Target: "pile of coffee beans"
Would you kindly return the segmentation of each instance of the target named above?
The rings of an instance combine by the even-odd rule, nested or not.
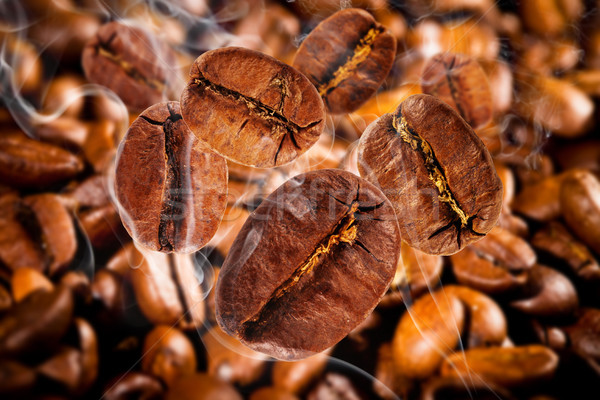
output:
[[[0,397],[10,399],[384,399],[551,399],[594,398],[600,373],[600,112],[600,2],[593,0],[435,0],[278,1],[274,0],[139,1],[27,0],[0,4],[0,357]]]

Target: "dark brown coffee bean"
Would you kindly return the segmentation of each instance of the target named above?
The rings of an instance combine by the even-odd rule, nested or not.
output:
[[[374,376],[376,379],[373,383],[373,389],[378,396],[385,400],[397,400],[398,396],[401,398],[408,398],[408,392],[412,390],[412,381],[398,372],[394,360],[394,356],[391,343],[387,342],[381,345],[378,350],[377,362]]]
[[[502,184],[494,168],[491,158],[484,145],[469,126],[451,107],[430,95],[415,95],[402,102],[394,114],[386,114],[369,126],[360,139],[358,154],[358,166],[361,176],[382,189],[393,205],[397,215],[403,240],[411,246],[429,254],[452,254],[485,236],[497,222],[502,206]]]
[[[202,272],[196,273],[197,266],[190,255],[168,255],[146,251],[143,257],[139,253],[132,265],[131,279],[135,296],[142,312],[150,322],[156,325],[162,324],[167,325],[177,325],[183,329],[190,329],[201,326],[205,316],[204,292],[202,286]]]
[[[90,323],[81,318],[75,318],[74,323],[77,335],[77,341],[76,346],[79,351],[82,370],[79,379],[77,393],[85,393],[94,383],[98,375],[99,356],[98,345],[98,339],[94,329]]]
[[[396,54],[396,40],[384,26],[376,22],[372,15],[361,9],[346,9],[337,12],[323,21],[307,36],[299,47],[292,65],[309,78],[317,89],[329,111],[335,114],[348,113],[356,110],[377,90],[390,71]]]
[[[65,346],[61,346],[56,354],[36,367],[38,373],[45,378],[63,387],[70,393],[75,392],[79,384],[82,374],[81,353],[77,350],[71,347]]]
[[[576,354],[583,359],[598,373],[600,373],[600,310],[591,308],[587,308],[582,310],[581,314],[576,323],[564,329],[568,336],[571,347]]]
[[[9,359],[2,359],[0,362],[0,394],[4,396],[16,396],[21,398],[29,393],[33,388],[37,379],[37,375],[34,369],[22,364],[17,361],[13,361]]]
[[[236,339],[223,332],[218,326],[214,326],[202,336],[202,340],[206,349],[207,357],[207,373],[211,376],[222,381],[234,384],[238,384],[244,386],[251,384],[258,380],[265,370],[267,366],[266,361],[267,357],[244,346]]]
[[[524,271],[532,268],[537,259],[535,252],[524,240],[496,226],[483,240],[464,249],[451,257],[454,274],[459,283],[481,291],[488,294],[497,294],[507,292],[523,286],[527,280],[527,276]]]
[[[107,386],[103,392],[103,398],[107,400],[127,400],[131,399],[150,400],[159,400],[164,398],[164,390],[159,380],[148,375],[138,372],[129,372],[126,374],[116,378],[111,382]]]
[[[225,399],[236,400],[242,400],[242,396],[230,385],[202,373],[197,373],[177,379],[166,394],[165,400],[221,400]]]
[[[542,265],[537,265],[528,271],[528,283],[524,290],[524,299],[518,300],[511,302],[511,306],[527,314],[544,317],[553,317],[557,318],[564,317],[571,315],[577,310],[579,303],[576,289],[568,278],[556,270]]]
[[[2,315],[11,308],[13,302],[10,294],[8,290],[1,284],[0,285],[0,315]]]
[[[111,22],[102,26],[94,38],[87,43],[82,53],[82,65],[87,78],[93,82],[107,87],[114,91],[132,111],[140,111],[156,103],[166,100],[166,95],[170,84],[176,76],[175,71],[175,56],[172,50],[167,45],[142,28],[127,25],[117,22]]]
[[[435,96],[450,105],[475,129],[485,126],[492,118],[492,95],[487,78],[476,60],[464,55],[449,53],[442,53],[433,57],[425,64],[421,78],[421,86],[424,93]]]
[[[389,202],[377,188],[349,172],[325,169],[300,175],[288,181],[269,196],[249,217],[235,241],[221,269],[216,289],[217,320],[224,330],[252,348],[281,359],[299,359],[324,350],[338,342],[370,313],[386,291],[394,275],[400,250],[400,238],[395,215]]]
[[[109,248],[113,245],[119,243],[119,238],[126,237],[127,234],[114,204],[112,202],[105,205],[81,211],[78,216],[82,228],[85,232],[93,247],[97,249],[102,249]]]
[[[286,391],[280,388],[272,387],[264,387],[255,391],[250,395],[249,400],[299,400],[299,398],[293,394]]]
[[[186,123],[195,134],[215,151],[231,160],[241,164],[258,167],[273,167],[289,163],[310,148],[319,138],[325,123],[324,106],[316,90],[304,76],[294,69],[266,55],[247,49],[232,47],[209,51],[198,57],[191,69],[189,82],[181,97],[181,108]]]
[[[0,182],[18,188],[33,188],[46,187],[58,182],[73,178],[83,170],[84,166],[83,161],[78,157],[56,146],[31,139],[20,133],[7,133],[0,136]]]
[[[536,248],[545,252],[567,263],[571,270],[585,280],[600,280],[600,266],[594,256],[586,246],[571,235],[567,229],[559,222],[553,221],[536,233],[531,240],[532,245]]]
[[[183,120],[177,102],[155,104],[143,112],[130,127],[122,142],[116,167],[115,190],[120,206],[119,212],[126,228],[135,241],[153,250],[165,252],[190,253],[205,245],[215,233],[225,210],[227,197],[227,167],[224,159],[207,148],[205,144],[196,139]]]
[[[467,380],[473,379],[497,384],[506,387],[521,387],[538,383],[549,380],[553,375],[558,365],[559,358],[553,351],[546,347],[538,345],[530,345],[518,347],[505,347],[475,348],[453,354],[444,360],[441,369],[441,376],[457,377]]]
[[[443,290],[426,294],[415,301],[407,312],[403,314],[396,328],[392,345],[394,360],[398,373],[409,378],[423,379],[434,373],[447,355],[452,353],[459,342],[465,319],[465,308],[461,301],[455,296],[445,294]]]
[[[50,194],[34,195],[21,200],[15,194],[8,194],[0,197],[0,258],[3,266],[9,270],[4,273],[26,267],[50,274],[60,273],[73,259],[77,246],[77,241],[72,217],[61,202],[57,195]]]
[[[146,335],[142,351],[143,355],[141,363],[142,371],[159,378],[169,387],[178,377],[195,373],[197,362],[194,347],[188,338],[180,331],[177,328],[164,325],[158,325]]]
[[[595,175],[587,171],[581,170],[570,175],[563,181],[560,190],[560,205],[563,217],[566,223],[579,238],[598,254],[600,254],[600,182]]]
[[[321,374],[325,368],[329,358],[329,350],[301,360],[292,362],[282,361],[276,361],[273,366],[272,373],[272,382],[273,386],[280,388],[290,393],[299,394],[305,391]]]
[[[30,354],[53,347],[65,333],[72,319],[74,305],[72,293],[66,287],[58,287],[51,292],[41,291],[36,291],[15,306],[0,319],[0,354],[4,356],[18,356],[22,354]]]
[[[367,396],[353,384],[353,382],[347,377],[338,373],[332,372],[328,372],[321,380],[308,394],[306,398],[308,400],[366,400]]]
[[[462,339],[463,343],[469,348],[480,347],[487,347],[502,344],[506,338],[507,334],[507,322],[502,310],[494,300],[480,292],[466,287],[453,285],[445,285],[441,290],[447,294],[457,297],[465,306],[467,326],[464,327],[464,335]]]

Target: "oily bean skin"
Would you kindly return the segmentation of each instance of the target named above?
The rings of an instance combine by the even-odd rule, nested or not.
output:
[[[585,171],[579,171],[566,178],[563,182],[560,191],[560,202],[563,217],[568,225],[581,240],[597,253],[600,254],[600,182],[592,173]]]
[[[396,41],[389,31],[375,20],[368,12],[358,9],[346,9],[337,12],[319,24],[303,41],[296,54],[292,65],[309,78],[319,92],[329,112],[336,114],[348,113],[356,110],[369,98],[374,94],[390,71],[396,54]]]
[[[59,147],[31,139],[20,133],[8,133],[0,136],[0,182],[18,188],[34,188],[45,187],[77,176],[84,168],[84,163],[80,158]]]
[[[475,60],[465,55],[448,53],[435,55],[424,67],[421,79],[421,85],[423,93],[434,95],[453,107],[474,129],[484,126],[491,120],[493,109],[490,87],[485,73]]]
[[[482,238],[491,230],[498,220],[502,206],[502,184],[496,172],[489,154],[480,140],[469,126],[451,107],[430,95],[415,95],[402,102],[394,114],[386,114],[370,125],[360,139],[358,150],[358,166],[361,176],[382,189],[393,205],[397,215],[403,240],[413,247],[429,254],[449,255]]]
[[[143,29],[125,25],[117,22],[110,22],[100,28],[96,36],[87,43],[82,53],[82,65],[86,76],[90,81],[107,87],[114,91],[132,111],[140,111],[154,104],[165,100],[165,94],[171,80],[174,75],[175,55],[169,47]]]
[[[372,185],[347,171],[325,169],[300,175],[286,182],[268,197],[249,217],[236,239],[221,269],[216,289],[216,303],[217,321],[224,330],[252,348],[280,359],[299,359],[324,350],[341,340],[369,314],[386,291],[394,275],[400,251],[400,237],[393,209],[383,194]]]
[[[509,388],[529,385],[550,379],[558,365],[558,356],[549,348],[538,345],[531,345],[519,347],[499,347],[470,349],[464,352],[458,352],[448,357],[441,366],[441,376],[457,376],[467,380],[473,377]]]
[[[203,373],[198,373],[182,377],[175,381],[165,397],[166,400],[220,400],[224,399],[237,400],[242,400],[241,396],[233,387],[228,384],[211,377]]]
[[[134,121],[122,142],[117,162],[115,186],[120,208],[120,215],[127,230],[136,241],[153,250],[164,252],[191,253],[208,243],[216,231],[225,210],[227,197],[227,167],[224,159],[211,151],[200,141],[195,138],[182,119],[177,101],[155,105],[146,110]]]
[[[323,103],[318,94],[307,78],[291,67],[271,57],[255,51],[236,47],[229,47],[206,52],[195,60],[190,72],[190,80],[181,97],[182,114],[187,124],[199,139],[207,143],[216,152],[233,161],[244,165],[267,168],[289,163],[306,151],[317,141],[324,127],[325,115]]]

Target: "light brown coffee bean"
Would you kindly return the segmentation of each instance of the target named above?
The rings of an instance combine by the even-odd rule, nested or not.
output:
[[[307,36],[299,47],[292,65],[309,78],[319,92],[329,112],[335,114],[348,113],[356,110],[370,97],[374,94],[388,74],[394,61],[396,50],[396,41],[384,26],[376,22],[372,15],[363,10],[352,8],[338,11],[323,21]]]
[[[282,361],[276,361],[273,366],[272,373],[272,385],[282,389],[290,393],[300,394],[306,390],[323,372],[329,359],[330,351],[326,351],[304,359],[292,362]]]
[[[264,387],[255,391],[250,395],[249,400],[298,400],[300,398],[280,388],[272,387]]]
[[[481,347],[487,347],[502,344],[506,338],[507,334],[507,322],[503,312],[499,305],[491,298],[478,291],[463,286],[451,285],[445,285],[441,290],[447,294],[457,297],[465,306],[467,324],[464,329],[463,342],[468,348]]]
[[[370,126],[361,137],[358,150],[358,166],[361,176],[380,188],[393,204],[398,219],[402,237],[410,246],[430,254],[449,255],[457,252],[467,245],[483,238],[495,225],[500,214],[502,203],[502,184],[496,173],[490,156],[482,142],[464,120],[449,106],[437,98],[427,95],[415,95],[404,101],[393,114],[386,114]]]
[[[301,73],[271,57],[255,51],[233,47],[206,52],[195,61],[190,72],[190,80],[181,97],[182,114],[186,123],[198,138],[206,143],[216,152],[231,160],[241,164],[258,167],[272,167],[287,164],[306,151],[316,142],[324,127],[325,119],[323,103],[314,87]]]
[[[169,387],[181,376],[193,374],[196,370],[197,364],[194,347],[188,338],[180,331],[176,328],[165,325],[158,325],[146,335],[142,351],[143,355],[141,366],[142,371],[160,379]]]
[[[401,318],[396,328],[392,345],[395,365],[400,374],[413,379],[423,379],[434,373],[447,355],[452,353],[459,342],[463,329],[465,317],[465,307],[456,296],[447,295],[441,290],[423,296],[416,301]]]
[[[490,122],[492,115],[492,95],[489,84],[484,72],[476,60],[464,55],[451,53],[442,53],[431,58],[424,66],[421,78],[421,86],[424,93],[435,96],[450,105],[475,129],[482,127]]]
[[[14,302],[19,302],[25,298],[31,293],[37,290],[51,291],[54,287],[51,281],[47,277],[37,270],[32,268],[25,267],[15,270],[12,276],[11,283]]]
[[[569,25],[574,23],[581,17],[585,10],[583,2],[579,0],[553,0],[549,1],[537,0],[525,0],[520,2],[520,9],[524,24],[527,28],[540,35],[545,36],[556,36],[565,31]]]
[[[531,345],[518,347],[503,347],[477,348],[455,353],[444,360],[441,369],[441,376],[458,377],[464,379],[473,379],[497,384],[506,387],[522,387],[548,381],[553,375],[558,365],[559,358],[553,351],[546,347],[538,345]]]

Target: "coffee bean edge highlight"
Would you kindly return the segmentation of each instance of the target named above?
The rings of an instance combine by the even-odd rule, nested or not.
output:
[[[222,267],[216,287],[216,305],[217,321],[223,330],[254,350],[285,360],[298,360],[320,352],[336,344],[369,315],[384,295],[394,276],[400,252],[401,241],[396,216],[390,203],[378,189],[363,179],[346,171],[326,169],[299,175],[289,180],[272,193],[249,217],[236,239]]]
[[[397,41],[384,26],[378,23],[370,13],[361,9],[351,8],[338,11],[319,23],[300,45],[293,61],[292,65],[308,77],[317,89],[330,113],[335,114],[342,114],[355,111],[375,93],[391,70],[396,55]]]
[[[358,168],[361,176],[382,190],[394,206],[403,238],[410,246],[429,254],[450,255],[483,238],[496,224],[502,208],[502,183],[495,170],[490,154],[467,122],[449,105],[430,95],[421,94],[411,96],[401,103],[393,114],[385,114],[369,126],[360,138],[358,150]]]
[[[167,102],[154,105],[142,112],[129,128],[119,147],[116,164],[115,191],[118,209],[124,226],[135,241],[152,250],[168,253],[192,253],[208,243],[217,230],[224,213],[227,201],[227,183],[228,175],[226,161],[194,136],[182,119],[178,102]]]
[[[206,52],[197,58],[191,68],[189,81],[181,96],[182,115],[187,124],[197,137],[208,144],[215,152],[236,163],[261,168],[268,168],[285,165],[293,161],[316,143],[325,126],[325,107],[317,91],[307,78],[294,68],[260,52],[239,47],[226,47]]]

